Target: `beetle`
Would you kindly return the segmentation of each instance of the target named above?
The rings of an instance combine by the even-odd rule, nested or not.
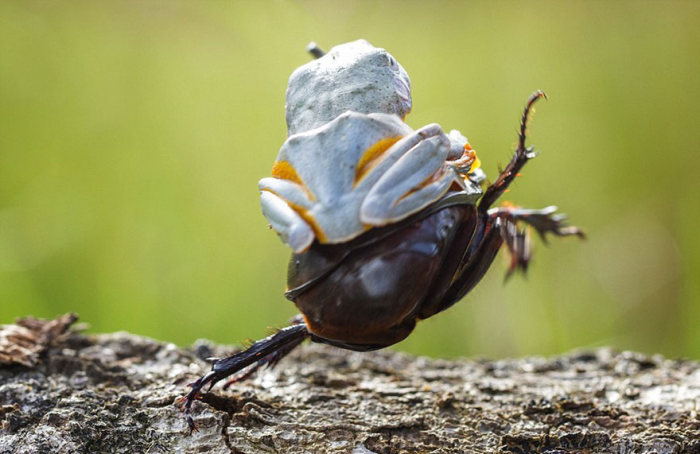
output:
[[[534,103],[546,96],[538,90],[527,101],[520,123],[517,148],[510,162],[484,190],[485,175],[470,142],[456,130],[446,133],[435,123],[413,131],[403,120],[412,108],[410,81],[404,68],[387,52],[361,40],[337,46],[325,53],[312,43],[309,50],[316,59],[299,68],[291,75],[287,91],[286,118],[289,133],[273,166],[272,176],[260,180],[262,211],[272,227],[294,252],[289,262],[286,295],[301,312],[289,326],[227,358],[214,360],[212,370],[190,385],[190,391],[178,401],[191,431],[197,428],[189,410],[204,388],[234,375],[227,385],[251,376],[261,366],[272,366],[306,339],[356,351],[368,351],[388,347],[408,337],[418,321],[433,316],[461,300],[483,277],[504,244],[511,256],[507,277],[518,269],[525,272],[532,256],[528,224],[546,241],[546,234],[585,236],[579,228],[566,225],[564,216],[556,213],[556,207],[533,210],[507,205],[492,207],[535,153],[526,143],[526,126]]]

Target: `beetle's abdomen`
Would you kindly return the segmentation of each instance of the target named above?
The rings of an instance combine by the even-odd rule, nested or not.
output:
[[[412,331],[418,311],[439,271],[454,239],[456,224],[472,218],[473,205],[451,206],[404,228],[379,241],[354,250],[335,268],[309,288],[294,297],[294,302],[305,317],[310,333],[329,343],[359,349],[368,346],[375,348],[385,347],[400,341]]]

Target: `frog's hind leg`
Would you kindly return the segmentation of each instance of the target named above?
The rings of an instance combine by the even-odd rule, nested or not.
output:
[[[362,203],[360,214],[362,222],[376,226],[385,225],[400,220],[438,200],[457,178],[455,171],[444,164],[450,150],[450,141],[438,125],[429,125],[403,140],[398,142],[387,151],[387,156],[371,173],[381,175],[373,184]]]
[[[184,396],[177,401],[185,415],[190,431],[196,431],[196,425],[191,414],[191,407],[194,400],[200,398],[203,388],[208,385],[210,390],[218,382],[238,372],[244,371],[241,379],[246,378],[263,365],[273,365],[309,337],[309,333],[305,324],[301,318],[295,318],[292,325],[281,329],[276,333],[266,338],[253,343],[249,348],[223,359],[216,359],[213,364],[212,370],[194,382],[190,384],[191,390]],[[250,366],[253,371],[243,370]]]

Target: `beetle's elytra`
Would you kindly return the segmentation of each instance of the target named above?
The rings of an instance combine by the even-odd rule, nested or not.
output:
[[[313,46],[308,50],[317,58],[299,68],[291,75],[287,92],[286,117],[289,134],[273,166],[272,176],[260,181],[263,215],[293,252],[289,265],[286,297],[294,302],[301,313],[289,326],[230,357],[215,361],[211,371],[190,385],[191,391],[179,401],[192,431],[196,428],[189,409],[203,388],[237,373],[229,383],[244,379],[263,365],[273,365],[306,339],[358,351],[380,349],[399,342],[412,333],[417,321],[441,312],[460,300],[480,281],[504,243],[512,259],[508,272],[526,269],[530,260],[530,238],[525,223],[531,226],[544,238],[546,234],[584,236],[580,229],[566,226],[554,206],[535,211],[511,206],[491,207],[534,153],[525,143],[526,124],[533,104],[545,95],[539,90],[528,99],[521,121],[518,145],[513,158],[492,184],[481,190],[485,179],[479,160],[466,138],[454,130],[446,134],[437,123],[413,131],[403,120],[412,108],[409,75],[390,54],[362,40],[337,46],[326,54]]]

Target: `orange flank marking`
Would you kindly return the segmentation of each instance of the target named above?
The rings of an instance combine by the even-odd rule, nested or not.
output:
[[[398,203],[409,196],[415,193],[424,188],[430,184],[438,180],[444,173],[445,169],[443,168],[439,169],[434,173],[425,179],[419,184],[403,195],[398,199],[396,203]]]
[[[470,167],[469,171],[470,173],[477,169],[481,167],[481,162],[479,158],[477,156],[475,152],[474,155],[474,159]]]
[[[302,207],[287,201],[288,205],[310,226],[319,242],[324,243],[326,242],[327,238],[325,234],[316,221],[312,213]]]
[[[365,175],[379,162],[385,151],[402,138],[398,136],[396,137],[389,137],[381,139],[366,150],[360,159],[357,166],[355,176],[355,184],[358,184]]]
[[[314,232],[315,236],[321,243],[325,243],[327,239],[325,234],[318,224],[313,216],[314,215],[304,208],[285,199],[283,199],[292,210],[296,212],[311,228]],[[275,192],[268,189],[263,189],[269,192],[279,197],[279,194],[275,193]]]
[[[301,185],[304,185],[301,179],[294,168],[289,162],[285,161],[276,161],[273,166],[272,171],[272,176],[276,178],[292,181]]]
[[[272,170],[272,177],[293,182],[299,185],[307,194],[310,200],[316,200],[315,196],[298,175],[292,164],[286,161],[275,161]]]

